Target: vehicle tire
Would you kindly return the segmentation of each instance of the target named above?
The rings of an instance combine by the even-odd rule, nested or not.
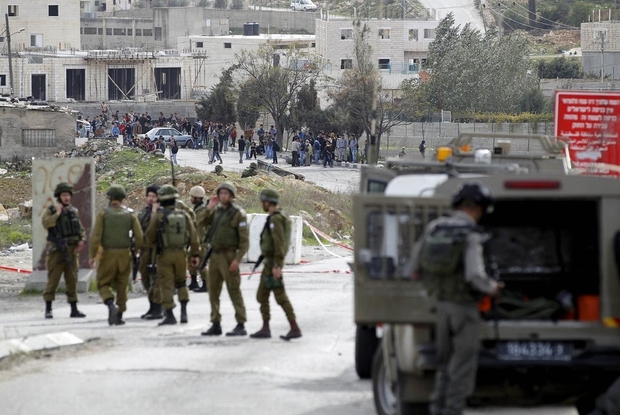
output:
[[[355,353],[355,357],[356,371],[360,379],[368,379],[372,376],[373,359],[378,348],[380,340],[376,335],[376,330],[374,326],[371,327],[363,325],[358,325],[356,330]]]
[[[295,7],[291,7],[291,10],[294,11],[295,11]]]
[[[379,347],[376,351],[373,361],[372,369],[373,394],[376,411],[378,415],[397,415],[398,395],[396,390],[396,386],[391,384],[386,368],[382,349]]]
[[[398,401],[399,413],[401,415],[430,415],[429,405],[428,401],[423,403],[417,402],[416,403],[403,401],[401,391],[402,390],[398,389],[399,395],[399,403]],[[399,372],[398,377],[399,384],[404,383],[404,375]]]
[[[303,7],[302,11],[305,12],[307,11],[307,8],[305,7]]]
[[[187,148],[192,149],[194,146],[193,140],[187,140],[185,144],[185,148]]]

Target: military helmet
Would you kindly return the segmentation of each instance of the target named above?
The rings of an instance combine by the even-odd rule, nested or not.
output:
[[[217,173],[221,173],[223,171],[223,167],[219,165],[215,166],[215,172]]]
[[[489,189],[480,182],[470,182],[462,184],[452,197],[452,207],[455,208],[462,204],[464,201],[468,200],[484,208],[487,213],[494,203],[494,199]]]
[[[201,186],[195,186],[190,189],[189,194],[190,197],[203,198],[205,197],[206,193],[203,187]]]
[[[54,191],[54,197],[58,197],[63,193],[67,192],[73,195],[73,186],[68,183],[64,182],[60,182],[56,187]]]
[[[230,182],[222,182],[216,189],[216,194],[219,195],[219,191],[223,189],[225,189],[231,192],[232,196],[235,197],[237,192],[236,187]]]
[[[125,198],[126,198],[126,192],[123,186],[116,184],[110,186],[106,193],[107,197],[111,200],[121,200]]]
[[[250,168],[255,170],[258,169],[258,166],[256,162],[251,162],[249,166]]]
[[[159,189],[157,193],[158,195],[158,199],[161,201],[165,201],[175,199],[179,197],[179,195],[177,189],[171,185],[164,185]]]
[[[260,194],[260,200],[264,202],[265,201],[267,201],[275,203],[279,203],[279,194],[276,190],[270,189],[263,189]]]

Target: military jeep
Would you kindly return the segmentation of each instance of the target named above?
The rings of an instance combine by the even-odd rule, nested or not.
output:
[[[496,150],[491,163],[478,164],[462,154],[458,162],[436,163],[387,162],[384,168],[366,167],[362,172],[361,192],[354,196],[355,253],[354,260],[355,319],[357,324],[356,349],[356,368],[361,377],[371,373],[376,407],[379,414],[426,414],[437,365],[434,340],[435,302],[426,292],[423,281],[414,278],[410,258],[413,247],[428,222],[450,212],[450,197],[460,184],[474,178],[488,187],[496,197],[495,211],[481,224],[490,237],[484,249],[488,273],[507,284],[502,296],[495,304],[486,299],[480,305],[483,322],[477,386],[471,404],[527,404],[567,403],[576,405],[581,414],[592,408],[594,400],[620,373],[620,275],[617,263],[619,259],[620,205],[620,181],[609,178],[573,175],[563,145],[545,137],[539,137],[545,148],[543,154],[514,157]],[[462,144],[462,136],[453,143]],[[452,147],[458,156],[459,147]]]

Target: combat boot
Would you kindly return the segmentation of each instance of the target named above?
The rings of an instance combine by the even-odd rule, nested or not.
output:
[[[189,286],[188,287],[189,290],[193,291],[198,289],[199,287],[197,279],[197,275],[191,275],[191,282]]]
[[[77,308],[77,302],[71,302],[70,304],[71,308],[71,312],[70,317],[73,318],[82,318],[86,317],[86,315],[80,312]]]
[[[162,319],[163,317],[162,308],[161,304],[159,304],[153,303],[153,305],[152,310],[150,314],[146,315],[145,319],[147,320],[151,320]]]
[[[271,336],[269,324],[269,320],[264,320],[263,325],[263,326],[259,331],[255,333],[250,335],[250,338],[259,339],[266,339],[271,338]]]
[[[153,313],[154,303],[150,301],[149,302],[149,308],[147,312],[141,316],[141,319],[147,319],[148,316]]]
[[[119,325],[123,325],[126,323],[124,322],[126,321],[122,320],[123,314],[122,312],[119,312],[117,315],[116,323],[114,324]]]
[[[187,310],[187,305],[188,301],[182,301],[180,302],[181,306],[181,311],[180,322],[183,324],[188,323]]]
[[[166,310],[166,316],[164,320],[158,324],[159,326],[166,325],[173,325],[177,324],[177,321],[174,315],[173,310],[174,309],[169,309],[171,310]]]
[[[45,318],[47,319],[51,319],[53,318],[52,309],[52,301],[46,301]]]
[[[113,325],[116,324],[118,313],[118,309],[114,304],[114,300],[112,298],[105,300],[105,305],[109,308],[108,321],[109,325]]]
[[[219,322],[213,322],[212,326],[206,331],[202,333],[201,334],[201,335],[206,336],[218,336],[222,334],[222,331],[221,326]]]
[[[199,288],[193,289],[193,292],[198,293],[204,293],[208,292],[207,288],[207,284],[206,281],[203,281],[203,284]]]
[[[289,321],[291,328],[289,332],[284,336],[280,336],[281,339],[288,341],[292,339],[299,338],[303,337],[299,327],[294,319],[289,319]]]
[[[247,333],[244,327],[244,324],[242,323],[238,323],[236,327],[230,332],[226,333],[226,336],[243,336],[247,335]]]

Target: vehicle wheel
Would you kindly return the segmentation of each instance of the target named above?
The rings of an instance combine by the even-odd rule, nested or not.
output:
[[[303,7],[303,11],[306,12],[307,10],[307,8],[305,7]]]
[[[194,146],[193,140],[187,140],[186,143],[185,148],[190,148],[191,150]]]
[[[294,11],[295,11],[295,7],[291,7],[291,10]]]
[[[380,347],[378,348],[374,356],[372,368],[373,394],[376,411],[380,415],[397,415],[397,410],[398,399],[397,390],[397,386],[393,385],[386,369],[383,353]]]
[[[403,401],[402,396],[399,396],[399,415],[430,415],[429,405],[428,401],[423,403],[417,402],[416,403]],[[401,372],[398,375],[399,382],[400,384],[404,383],[404,376]],[[401,392],[399,388],[399,393]]]
[[[380,340],[376,335],[376,331],[375,327],[370,327],[362,325],[358,325],[356,331],[355,354],[356,372],[361,379],[369,379],[372,374],[373,359],[378,348]]]

